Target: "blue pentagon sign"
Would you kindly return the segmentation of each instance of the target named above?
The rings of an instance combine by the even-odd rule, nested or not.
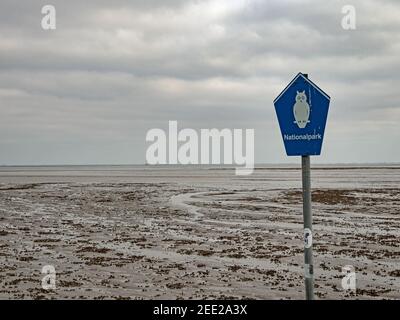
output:
[[[288,156],[307,155],[320,155],[322,146],[330,101],[330,97],[313,83],[305,74],[299,73],[279,95],[274,101],[275,108],[286,152]]]

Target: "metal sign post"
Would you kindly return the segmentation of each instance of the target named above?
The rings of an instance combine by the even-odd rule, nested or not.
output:
[[[288,156],[301,156],[302,162],[302,181],[303,203],[304,239],[305,284],[306,294],[306,300],[314,300],[314,273],[312,249],[312,243],[313,239],[312,232],[311,191],[310,166],[310,155],[320,155],[323,141],[330,100],[329,96],[308,79],[308,75],[299,73],[280,94],[274,101],[274,104],[286,152]]]
[[[310,172],[311,174],[310,165],[310,156],[302,156],[302,179],[303,201],[303,210],[304,232],[304,252],[305,274],[305,278],[306,300],[314,300],[314,280],[312,248],[312,222],[311,199],[311,185]]]

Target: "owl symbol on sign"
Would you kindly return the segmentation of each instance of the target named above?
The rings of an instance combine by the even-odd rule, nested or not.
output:
[[[294,121],[298,126],[298,127],[302,129],[306,127],[307,123],[309,123],[310,110],[310,106],[307,102],[307,97],[304,91],[300,92],[298,90],[295,98],[295,102],[296,101],[293,107],[293,112],[295,121]]]

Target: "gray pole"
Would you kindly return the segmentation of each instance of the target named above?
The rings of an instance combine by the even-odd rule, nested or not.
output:
[[[302,156],[302,178],[303,200],[303,209],[304,231],[304,250],[305,272],[305,278],[306,300],[314,300],[314,277],[312,249],[312,222],[311,199],[311,190],[310,167],[310,156]]]

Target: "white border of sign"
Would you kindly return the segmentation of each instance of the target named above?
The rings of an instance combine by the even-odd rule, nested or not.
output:
[[[330,100],[330,97],[315,84],[306,77],[301,73],[299,73],[287,86],[279,95],[273,102],[275,104],[282,96],[288,89],[300,76],[312,86],[316,89],[322,94],[329,100]]]

